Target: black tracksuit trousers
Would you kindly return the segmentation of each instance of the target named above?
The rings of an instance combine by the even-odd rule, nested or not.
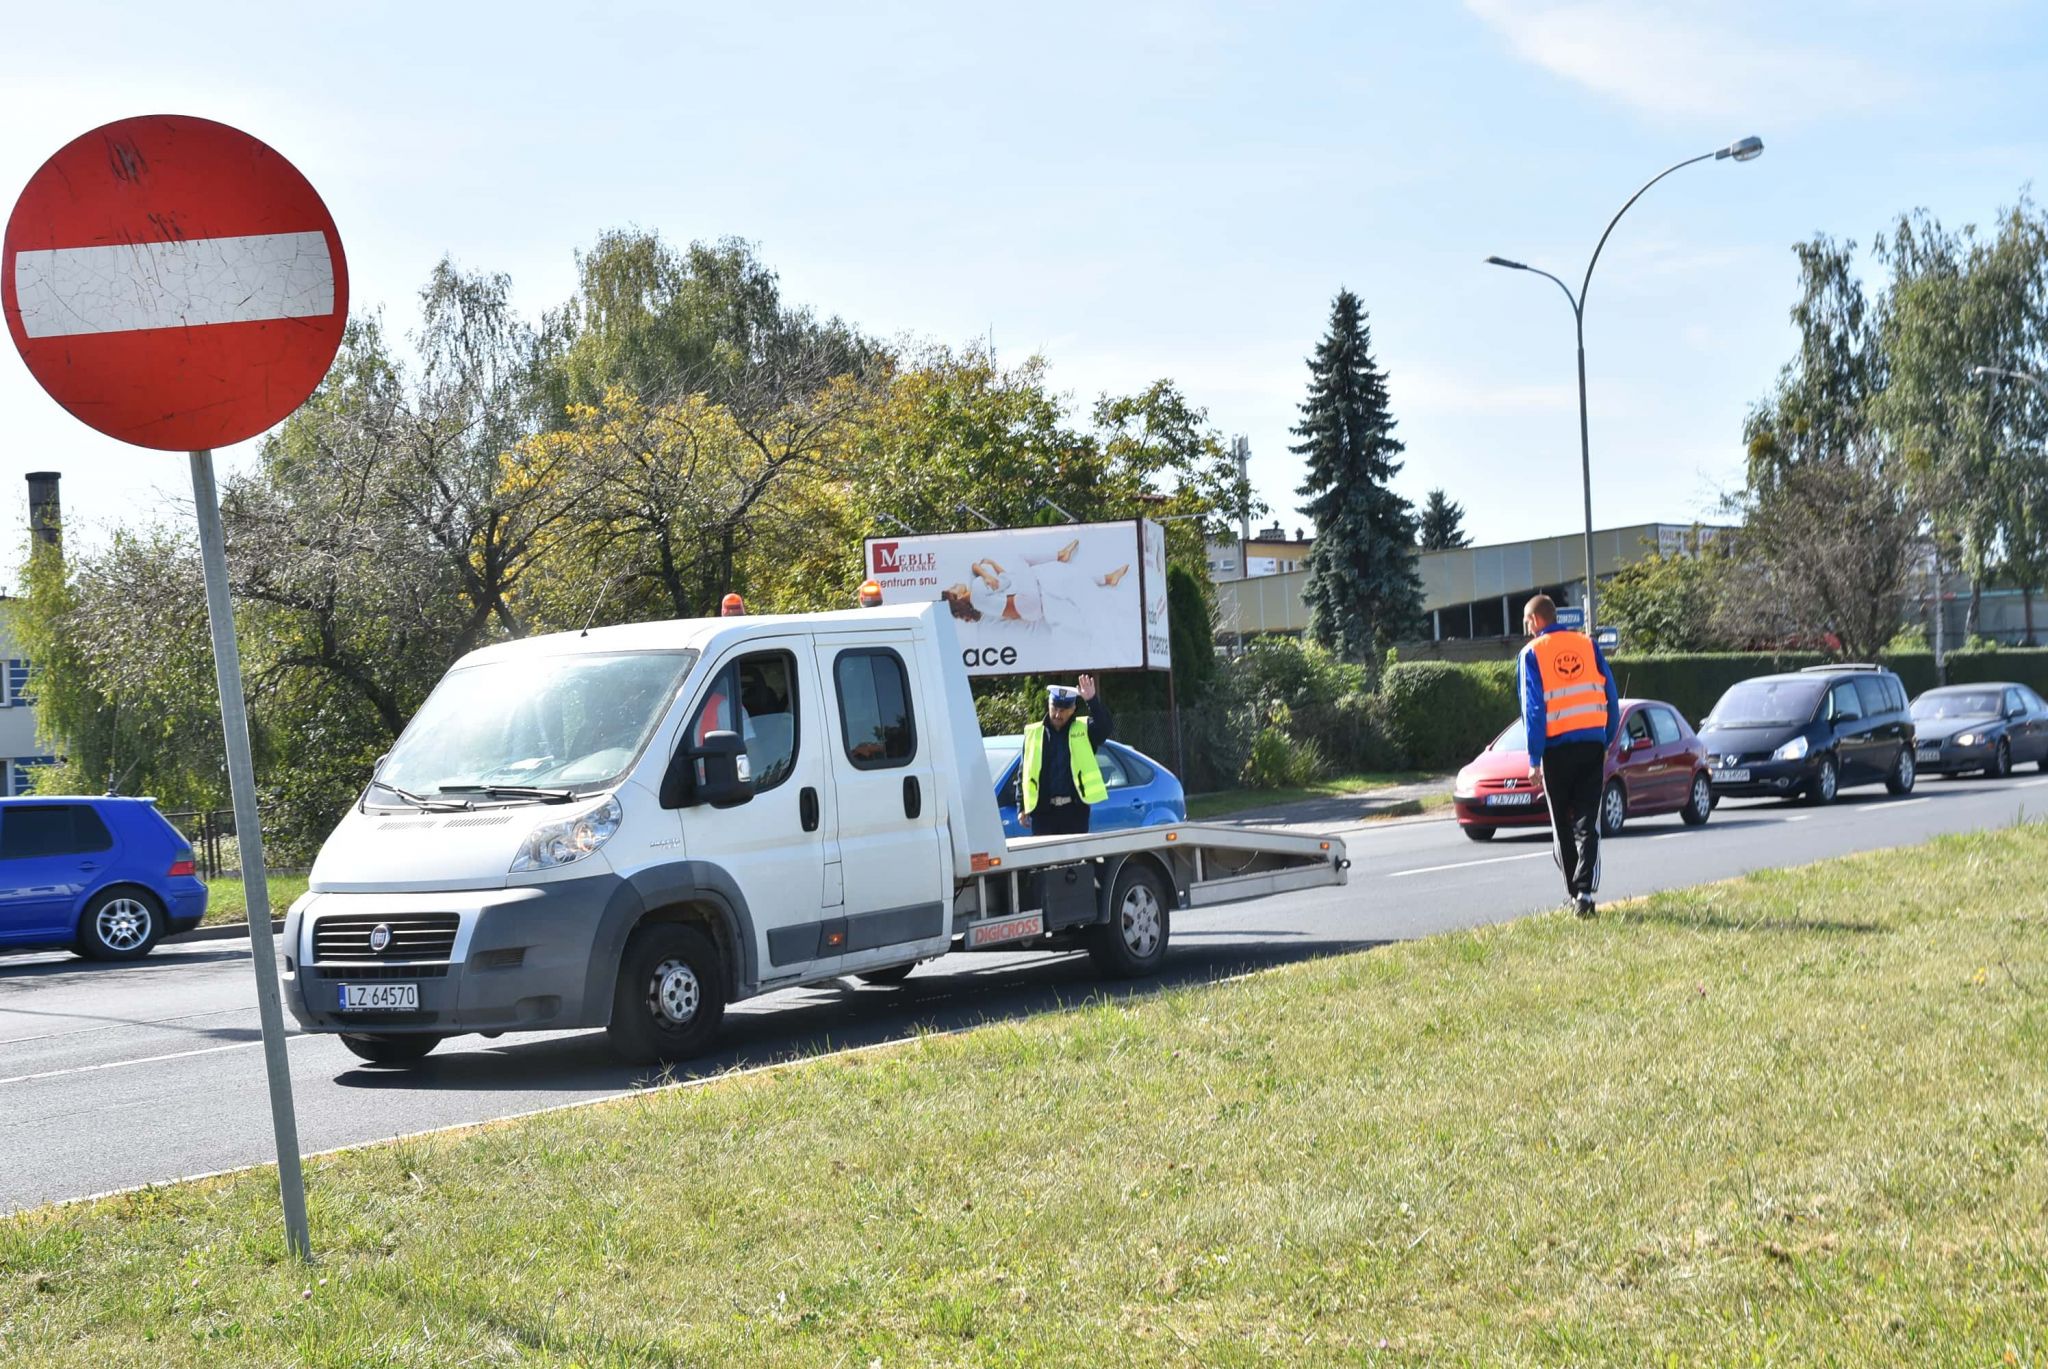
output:
[[[1603,787],[1606,747],[1600,742],[1576,742],[1545,747],[1540,763],[1553,828],[1555,857],[1566,879],[1568,896],[1590,895],[1597,892],[1600,877],[1599,836],[1599,810]]]

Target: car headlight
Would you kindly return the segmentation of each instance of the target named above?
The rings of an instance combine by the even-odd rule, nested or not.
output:
[[[512,872],[548,869],[574,863],[597,851],[617,833],[623,817],[622,807],[614,796],[607,796],[603,802],[574,817],[542,825],[534,829],[518,852],[510,868]]]
[[[1956,737],[1955,741],[1958,746],[1967,747],[1977,745],[1985,738],[1976,732],[1966,732]]]
[[[1805,736],[1799,736],[1780,746],[1772,754],[1773,760],[1792,761],[1803,759],[1809,752],[1809,742]]]

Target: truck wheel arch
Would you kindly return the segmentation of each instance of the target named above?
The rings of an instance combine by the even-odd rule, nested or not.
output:
[[[758,990],[759,970],[754,928],[747,902],[732,877],[723,868],[705,861],[683,861],[645,868],[629,877],[620,893],[631,895],[614,899],[605,916],[591,970],[593,991],[602,988],[603,999],[586,998],[586,1002],[609,1002],[628,937],[642,924],[666,922],[693,923],[705,927],[727,960],[729,1002],[751,996]]]
[[[1102,868],[1098,883],[1099,921],[1107,921],[1110,915],[1110,899],[1118,877],[1126,865],[1135,864],[1150,871],[1169,893],[1172,905],[1177,909],[1184,906],[1187,889],[1186,881],[1178,876],[1169,860],[1162,853],[1151,851],[1137,851],[1123,854],[1106,862]]]

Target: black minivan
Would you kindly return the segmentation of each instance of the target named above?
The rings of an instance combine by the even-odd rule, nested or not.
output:
[[[1810,802],[1831,803],[1841,788],[1882,782],[1893,795],[1910,793],[1915,781],[1915,728],[1901,680],[1881,665],[1814,666],[1795,673],[1764,676],[1740,682],[1726,691],[1697,731],[1709,749],[1710,780],[1715,797],[1800,797]]]

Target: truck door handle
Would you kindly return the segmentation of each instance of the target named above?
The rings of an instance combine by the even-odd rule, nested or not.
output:
[[[921,789],[916,776],[906,776],[903,782],[903,807],[906,818],[917,819],[921,812]]]
[[[820,819],[819,797],[816,789],[808,786],[800,790],[800,819],[803,832],[813,832],[819,829]]]

